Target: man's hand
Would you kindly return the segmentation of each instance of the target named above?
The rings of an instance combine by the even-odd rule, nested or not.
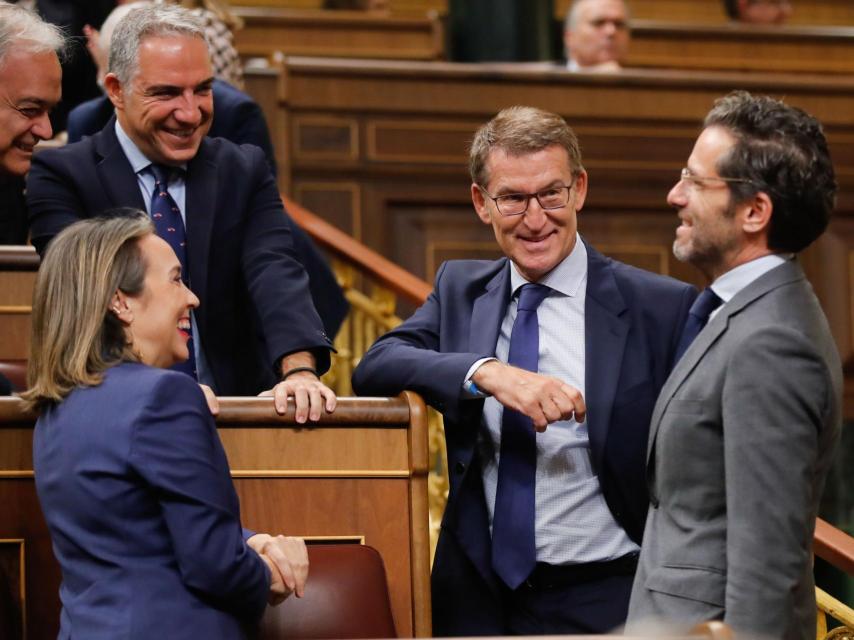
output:
[[[297,352],[286,356],[282,360],[282,375],[287,377],[271,389],[263,392],[258,396],[273,396],[276,411],[281,415],[287,412],[288,397],[293,397],[295,405],[295,419],[297,423],[304,423],[309,419],[313,421],[319,420],[324,407],[331,414],[337,405],[337,399],[334,392],[319,380],[318,376],[313,372],[315,367],[315,360],[311,352]],[[288,374],[298,368],[306,368],[311,370],[298,371]]]
[[[204,395],[210,411],[213,416],[217,416],[219,413],[219,406],[217,397],[213,390],[207,385],[199,383],[199,385]]]
[[[280,603],[294,592],[298,598],[303,596],[309,568],[309,564],[306,546],[303,540],[297,537],[276,536],[260,533],[249,538],[246,543],[261,556],[271,570],[271,581],[269,603],[275,605]]]
[[[478,388],[494,396],[498,402],[529,417],[536,431],[543,432],[550,423],[574,417],[579,423],[585,421],[586,409],[583,397],[578,390],[556,378],[534,373],[494,360],[483,364],[473,374],[472,379]]]

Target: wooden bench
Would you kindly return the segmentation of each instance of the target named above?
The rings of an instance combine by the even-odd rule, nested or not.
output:
[[[276,54],[293,55],[319,55],[336,57],[432,60],[443,58],[444,40],[442,25],[436,13],[420,16],[384,16],[366,12],[346,11],[315,11],[254,7],[235,7],[234,13],[243,19],[245,27],[235,33],[235,45],[243,58],[255,56],[266,57]]]
[[[341,398],[335,413],[324,417],[318,425],[296,425],[291,412],[283,418],[274,413],[271,398],[223,398],[217,423],[241,503],[241,514],[245,527],[306,537],[309,543],[367,544],[378,550],[386,567],[395,627],[402,637],[430,636],[429,555],[426,478],[428,469],[425,405],[417,395],[407,394],[395,399]],[[11,594],[0,593],[0,607],[11,605],[23,615],[27,639],[56,638],[59,621],[59,572],[35,492],[32,462],[32,431],[35,417],[21,412],[19,399],[0,398],[0,503],[4,511],[0,523],[0,589],[12,585]],[[0,616],[0,637],[10,637],[14,615]]]
[[[747,71],[779,73],[827,73],[854,74],[854,27],[784,26],[758,26],[731,23],[712,25],[643,20],[632,20],[632,39],[626,64],[630,67],[649,67],[683,69]]]

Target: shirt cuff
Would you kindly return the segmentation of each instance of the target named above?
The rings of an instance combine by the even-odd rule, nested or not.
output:
[[[462,387],[461,398],[484,398],[489,397],[492,395],[479,389],[471,378],[480,366],[489,361],[497,361],[497,358],[491,357],[478,359],[469,369]]]

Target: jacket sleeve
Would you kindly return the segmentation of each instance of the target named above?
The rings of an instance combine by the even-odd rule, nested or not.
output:
[[[798,587],[811,571],[811,546],[818,495],[815,479],[821,464],[819,441],[833,403],[833,389],[828,368],[806,337],[790,328],[776,327],[756,332],[737,349],[730,361],[722,398],[727,520],[725,621],[735,629],[752,630],[769,637],[782,637],[790,625]]]
[[[321,320],[311,300],[308,276],[297,255],[280,196],[261,152],[258,148],[245,145],[240,149],[249,152],[252,164],[251,173],[253,186],[250,193],[241,255],[242,269],[246,285],[258,315],[268,350],[268,357],[272,367],[283,356],[293,352],[307,350],[312,351],[317,361],[317,369],[321,374],[329,368],[332,344],[324,330]]]
[[[62,157],[57,151],[47,150],[34,155],[31,168],[27,177],[27,203],[29,218],[31,241],[39,254],[43,255],[49,241],[66,227],[83,218],[83,201],[76,188],[76,183],[67,172]]]
[[[214,424],[200,389],[189,377],[178,374],[162,377],[133,427],[130,462],[133,468],[156,492],[172,541],[179,570],[185,585],[210,601],[242,618],[253,619],[260,617],[266,605],[270,582],[269,570],[259,556],[246,545],[240,522],[239,505],[229,472],[228,463]]]
[[[434,289],[424,304],[403,324],[379,338],[361,360],[353,375],[353,389],[359,395],[395,396],[404,390],[412,390],[422,395],[429,404],[453,420],[458,413],[461,403],[469,400],[461,399],[462,387],[469,369],[478,359],[494,356],[492,353],[442,352],[442,331],[469,331],[468,327],[443,327],[443,283],[447,262],[438,270]]]

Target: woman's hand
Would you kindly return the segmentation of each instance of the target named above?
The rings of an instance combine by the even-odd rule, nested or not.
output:
[[[268,534],[260,533],[249,538],[246,543],[260,555],[270,568],[271,572],[271,581],[269,602],[273,605],[279,604],[294,592],[298,598],[303,596],[308,573],[309,564],[306,546],[302,538],[278,535],[274,537]]]

